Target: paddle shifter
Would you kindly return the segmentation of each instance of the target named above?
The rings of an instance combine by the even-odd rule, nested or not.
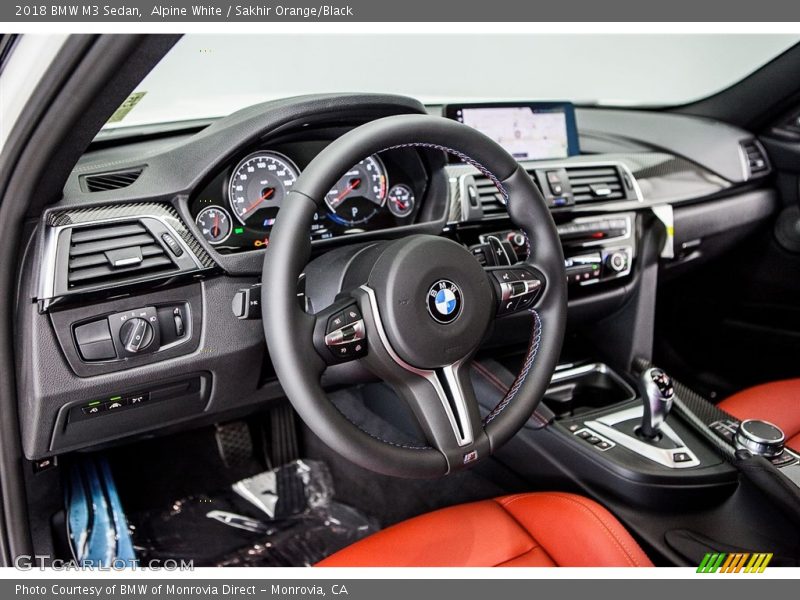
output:
[[[648,439],[655,439],[659,437],[662,424],[668,415],[672,406],[674,395],[674,390],[671,378],[662,370],[658,368],[649,368],[642,373],[639,382],[639,388],[643,401],[643,409],[642,423],[637,433]]]

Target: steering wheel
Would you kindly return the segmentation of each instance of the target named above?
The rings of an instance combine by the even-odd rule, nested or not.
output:
[[[348,132],[327,146],[302,172],[275,221],[264,260],[261,289],[263,324],[270,356],[284,392],[304,422],[329,447],[360,466],[383,474],[413,478],[436,478],[471,466],[503,446],[530,418],[550,382],[563,341],[566,318],[566,279],[563,254],[553,219],[542,196],[524,169],[497,143],[472,128],[444,118],[420,115],[401,115],[375,120]],[[316,211],[323,206],[325,195],[350,167],[371,154],[407,146],[445,151],[476,167],[495,184],[505,200],[510,218],[527,236],[528,259],[510,267],[483,268],[465,247],[441,236],[413,235],[391,241],[354,245],[344,253],[328,253],[310,265],[310,230]],[[392,387],[407,402],[425,435],[427,445],[398,444],[380,438],[355,425],[328,399],[320,381],[326,367],[355,360]],[[528,310],[532,320],[530,342],[521,372],[500,403],[482,418],[469,375],[469,363],[496,318]],[[305,271],[325,274],[329,304],[311,314],[298,303],[298,279]]]

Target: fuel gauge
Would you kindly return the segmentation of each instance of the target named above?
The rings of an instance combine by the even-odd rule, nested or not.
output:
[[[410,187],[404,184],[396,184],[389,190],[388,197],[388,206],[391,213],[400,218],[406,218],[413,212],[415,205],[415,198],[413,192]]]
[[[230,236],[232,229],[232,224],[230,215],[225,209],[215,206],[211,206],[201,211],[196,218],[196,223],[200,229],[205,239],[210,243],[215,245],[224,242]]]

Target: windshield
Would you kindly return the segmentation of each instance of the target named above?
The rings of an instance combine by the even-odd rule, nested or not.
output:
[[[106,127],[135,126],[224,116],[246,106],[272,99],[311,93],[342,92],[376,92],[409,95],[427,104],[509,100],[568,100],[580,104],[628,106],[676,105],[700,99],[734,84],[799,41],[798,35],[714,34],[703,35],[469,34],[397,34],[188,35],[182,38],[143,81]]]

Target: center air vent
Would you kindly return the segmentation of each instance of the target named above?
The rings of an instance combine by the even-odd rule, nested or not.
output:
[[[770,167],[764,149],[757,140],[753,139],[740,144],[747,167],[748,173],[748,178],[765,174],[770,170]]]
[[[575,204],[608,201],[625,199],[626,195],[620,173],[615,165],[606,166],[568,167],[567,172],[573,195]]]
[[[131,185],[136,181],[143,171],[143,167],[136,168],[104,173],[83,176],[83,183],[87,192],[100,192],[123,188]]]
[[[475,175],[474,180],[484,218],[488,217],[503,216],[507,216],[507,208],[503,202],[503,198],[497,187],[488,177],[480,175]],[[541,190],[539,185],[535,178],[533,178],[534,184]]]
[[[130,221],[72,229],[70,238],[67,278],[67,287],[71,290],[102,285],[114,285],[144,277],[163,274],[177,270],[177,266],[165,248],[140,221]]]
[[[541,166],[529,167],[528,172],[535,185],[539,188],[549,206],[557,208],[574,204],[595,203],[637,199],[631,179],[619,165],[613,163],[603,164],[592,164],[558,165],[546,163]],[[481,175],[473,175],[484,219],[507,216],[507,210],[500,193],[488,177]]]
[[[501,194],[493,182],[488,177],[481,175],[479,176],[475,175],[474,180],[484,217],[493,217],[507,214],[507,210],[503,202]]]

